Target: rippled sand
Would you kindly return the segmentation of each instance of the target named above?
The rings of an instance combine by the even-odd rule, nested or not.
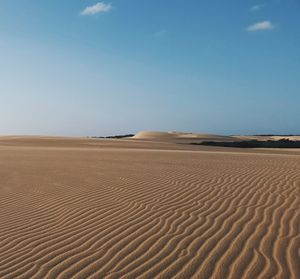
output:
[[[0,145],[0,278],[206,278],[283,278],[300,279],[300,151],[248,150],[202,147],[181,144],[147,142],[128,140],[103,140],[31,137],[1,137]]]

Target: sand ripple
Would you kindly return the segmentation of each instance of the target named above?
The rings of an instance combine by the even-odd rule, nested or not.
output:
[[[207,152],[142,150],[81,148],[68,149],[56,147],[38,148],[26,148],[11,147],[0,149],[0,278],[195,278],[293,278],[300,279],[300,156]]]

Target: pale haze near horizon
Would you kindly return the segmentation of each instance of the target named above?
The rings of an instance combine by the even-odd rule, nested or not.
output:
[[[300,4],[297,0],[241,1],[202,1],[142,1],[134,0],[90,1],[73,0],[57,1],[16,1],[2,0],[0,4],[0,134],[29,134],[95,136],[134,133],[143,130],[172,130],[224,134],[259,134],[263,133],[286,134],[300,134],[300,77],[300,16]]]

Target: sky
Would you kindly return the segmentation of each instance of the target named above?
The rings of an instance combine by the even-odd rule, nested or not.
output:
[[[151,0],[0,0],[0,134],[28,134],[84,136],[100,136],[133,133],[144,130],[167,131],[182,131],[223,134],[300,134],[300,0],[227,0]]]

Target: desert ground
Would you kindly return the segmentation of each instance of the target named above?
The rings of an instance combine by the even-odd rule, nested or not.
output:
[[[202,136],[175,134],[141,133],[132,139],[116,140],[106,140],[83,138],[35,137],[24,136],[0,138],[0,278],[117,278],[214,278],[218,279],[235,278],[265,278],[300,279],[300,150],[246,149],[198,146],[187,144],[194,137],[197,141]],[[216,139],[214,135],[202,135],[206,139]],[[219,140],[227,140],[220,136]]]

